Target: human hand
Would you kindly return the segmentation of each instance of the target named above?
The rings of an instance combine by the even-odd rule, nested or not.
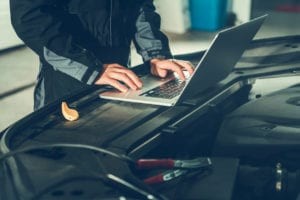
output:
[[[139,90],[142,86],[142,82],[135,73],[131,70],[125,67],[115,63],[111,64],[104,64],[103,67],[103,71],[99,78],[95,83],[97,85],[110,85],[119,90],[122,92],[127,92],[129,88],[135,90]]]
[[[186,79],[184,74],[183,71],[188,71],[188,72],[191,76],[194,70],[194,67],[190,62],[181,60],[177,60],[171,59],[173,60],[168,59],[164,60],[158,59],[153,59],[150,61],[151,69],[151,73],[156,76],[163,78],[165,78],[168,74],[169,71],[177,73],[179,77],[181,80],[185,80]]]

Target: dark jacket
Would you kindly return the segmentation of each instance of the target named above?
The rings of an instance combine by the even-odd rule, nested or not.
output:
[[[153,58],[162,57],[167,58],[171,57],[167,38],[160,30],[160,17],[155,11],[152,0],[10,0],[12,23],[18,35],[25,43],[28,46],[39,55],[41,65],[35,90],[35,110],[78,89],[84,88],[94,83],[98,77],[104,63],[118,63],[126,66],[128,61],[131,41],[133,40],[138,52],[142,57],[145,62]]]

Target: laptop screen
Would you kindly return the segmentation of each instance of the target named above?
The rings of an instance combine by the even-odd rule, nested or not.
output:
[[[203,91],[216,84],[228,76],[250,43],[264,21],[267,15],[262,16],[240,25],[220,31],[215,37],[209,48],[203,56],[196,68],[193,75],[183,90],[180,97],[178,101],[182,101],[183,100],[191,97]]]

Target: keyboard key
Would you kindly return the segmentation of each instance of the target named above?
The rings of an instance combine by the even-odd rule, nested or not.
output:
[[[146,93],[141,94],[141,96],[145,96],[154,97],[158,98],[171,99],[179,95],[185,85],[186,82],[185,81],[181,81],[177,79],[174,79],[159,86],[150,90],[145,92]]]

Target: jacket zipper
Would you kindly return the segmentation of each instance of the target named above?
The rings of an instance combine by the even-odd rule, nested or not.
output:
[[[110,0],[110,45],[112,48],[112,18],[113,4],[113,0]]]

